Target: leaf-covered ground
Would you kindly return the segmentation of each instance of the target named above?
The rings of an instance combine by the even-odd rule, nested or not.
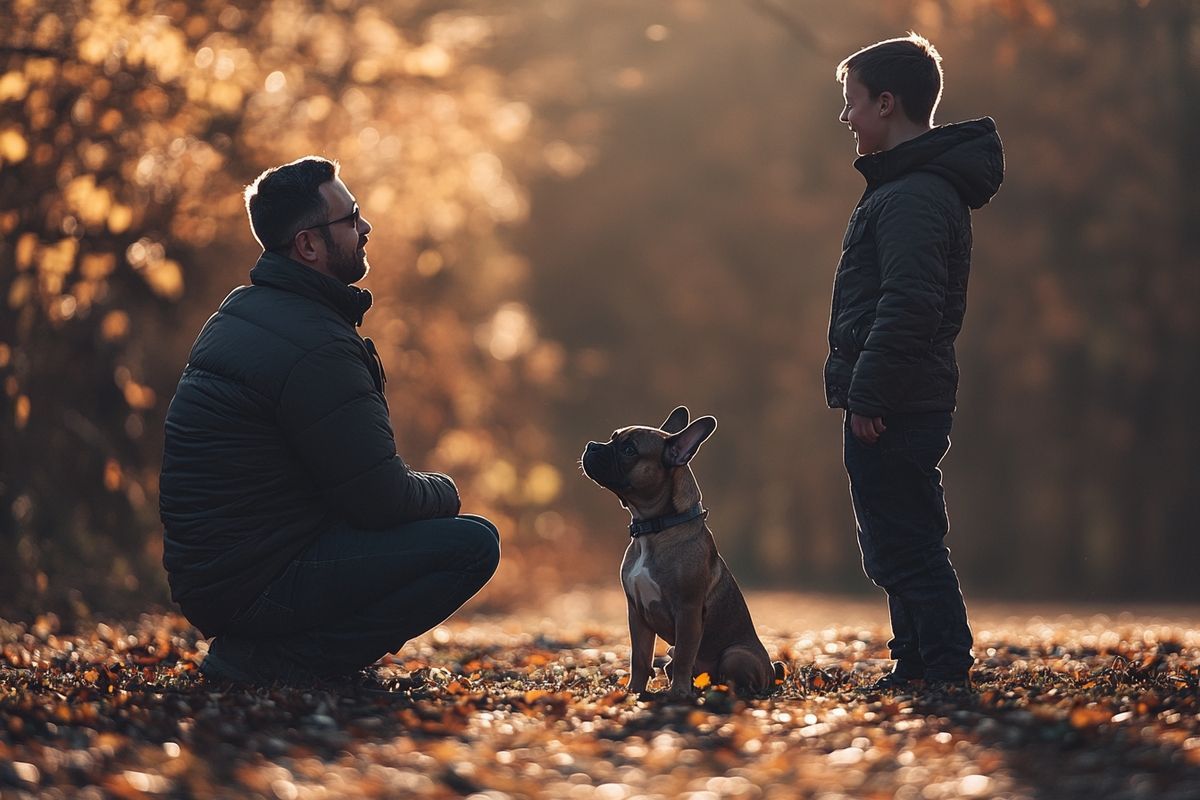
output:
[[[622,689],[629,651],[619,593],[571,593],[534,612],[495,616],[466,613],[407,645],[379,670],[394,692],[380,696],[343,688],[226,690],[206,684],[194,669],[206,646],[183,619],[165,614],[60,633],[53,617],[26,623],[0,623],[0,797],[252,796],[285,800],[337,797],[622,798],[921,798],[1200,798],[1200,609],[1179,609],[1108,617],[1085,610],[973,607],[979,693],[965,697],[872,695],[861,690],[886,666],[883,604],[835,601],[797,595],[752,595],[749,602],[769,651],[789,664],[790,674],[776,696],[743,702],[710,685],[692,707],[640,702]]]

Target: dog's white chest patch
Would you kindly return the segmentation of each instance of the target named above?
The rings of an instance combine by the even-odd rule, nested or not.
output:
[[[646,609],[652,601],[662,601],[662,593],[659,586],[652,576],[646,563],[647,554],[643,550],[626,575],[625,584],[626,591],[634,600],[636,605]]]

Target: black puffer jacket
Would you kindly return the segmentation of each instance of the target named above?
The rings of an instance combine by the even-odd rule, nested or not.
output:
[[[970,209],[980,208],[996,194],[1004,175],[1003,149],[992,118],[940,126],[891,150],[857,158],[854,166],[867,178],[867,188],[850,218],[835,279],[829,334],[830,353],[824,370],[827,404],[870,417],[899,413],[954,410],[958,380],[954,341],[963,323],[972,243]]]
[[[174,600],[206,635],[219,634],[232,616],[260,593],[335,518],[365,529],[383,529],[418,519],[453,516],[460,510],[457,489],[447,475],[413,472],[397,454],[383,389],[383,376],[372,345],[354,330],[372,301],[369,292],[340,282],[282,256],[265,253],[250,273],[252,285],[236,288],[207,322],[196,341],[167,414],[160,500],[165,542],[164,559]]]

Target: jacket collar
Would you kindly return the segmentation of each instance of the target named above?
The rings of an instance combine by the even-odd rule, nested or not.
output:
[[[343,285],[335,279],[278,253],[264,252],[250,272],[251,282],[255,285],[268,286],[297,294],[327,305],[335,310],[354,326],[361,326],[364,315],[372,303],[372,294],[367,290],[351,285]]]
[[[889,150],[860,157],[855,160],[854,166],[867,180],[868,190],[912,172],[922,171],[937,174],[949,181],[972,208],[978,208],[987,203],[997,191],[1003,179],[1004,169],[1003,148],[993,119],[985,118],[938,126]]]

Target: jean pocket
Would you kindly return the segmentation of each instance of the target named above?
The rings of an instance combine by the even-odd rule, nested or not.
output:
[[[937,465],[948,452],[950,445],[948,425],[935,427],[917,427],[903,430],[903,438],[904,448],[912,459],[919,464],[932,467]]]

